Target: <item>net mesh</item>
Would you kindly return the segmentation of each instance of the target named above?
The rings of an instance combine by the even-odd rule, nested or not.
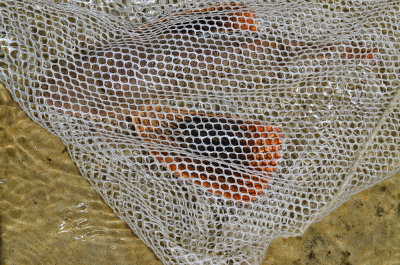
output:
[[[311,224],[329,213],[354,194],[386,178],[399,169],[400,160],[399,1],[293,1],[289,3],[277,1],[153,1],[105,0],[87,1],[3,0],[0,4],[0,77],[20,105],[32,119],[62,139],[82,174],[102,196],[106,202],[158,256],[166,264],[259,264],[272,238],[300,234]]]

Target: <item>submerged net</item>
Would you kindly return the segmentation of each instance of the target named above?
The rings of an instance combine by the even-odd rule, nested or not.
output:
[[[259,264],[272,238],[302,234],[307,227],[332,211],[354,194],[386,178],[400,168],[400,93],[399,86],[400,14],[398,1],[301,1],[287,2],[267,1],[154,1],[106,0],[88,1],[3,0],[0,4],[0,80],[6,84],[14,98],[32,119],[62,139],[82,174],[102,196],[106,202],[158,256],[166,264]]]

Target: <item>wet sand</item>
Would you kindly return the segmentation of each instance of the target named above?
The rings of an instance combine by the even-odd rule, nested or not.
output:
[[[136,237],[125,223],[117,217],[81,175],[60,140],[29,119],[26,115],[12,99],[5,87],[0,84],[0,254],[0,264],[161,264],[153,252]],[[341,264],[345,265],[392,264],[400,264],[400,172],[394,176],[367,190],[354,196],[346,203],[320,222],[313,224],[303,236],[284,239],[275,239],[270,246],[263,264]]]

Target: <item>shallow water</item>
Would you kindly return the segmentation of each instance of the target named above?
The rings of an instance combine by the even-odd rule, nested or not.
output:
[[[30,120],[13,100],[5,87],[0,84],[0,260],[0,264],[161,264],[152,251],[135,236],[127,225],[117,217],[80,174],[60,140]],[[400,264],[400,172],[394,176],[357,195],[320,222],[312,225],[303,236],[285,239],[275,239],[269,247],[264,263],[273,264]]]

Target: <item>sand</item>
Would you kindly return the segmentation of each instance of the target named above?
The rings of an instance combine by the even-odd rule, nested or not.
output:
[[[80,174],[61,141],[56,137],[29,119],[26,115],[12,99],[5,87],[0,85],[0,264],[156,264],[162,264],[149,248],[138,239],[124,222],[118,218]],[[284,239],[275,239],[270,246],[263,264],[353,264],[400,264],[400,172],[377,185],[357,195],[320,222],[313,224],[303,236]]]

